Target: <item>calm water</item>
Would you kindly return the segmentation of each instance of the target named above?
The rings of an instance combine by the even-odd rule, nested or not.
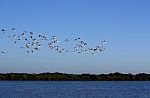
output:
[[[132,82],[123,81],[117,82],[113,81],[97,82],[89,82],[71,81],[47,81],[0,81],[0,98],[150,98],[150,82]]]

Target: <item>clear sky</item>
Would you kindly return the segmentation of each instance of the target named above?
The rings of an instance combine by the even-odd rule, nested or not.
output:
[[[24,30],[28,30],[48,35],[55,35],[62,39],[66,37],[73,38],[80,37],[88,42],[92,46],[94,46],[104,39],[107,40],[106,49],[103,53],[100,53],[96,55],[66,53],[68,54],[59,54],[47,49],[47,47],[42,49],[38,52],[31,54],[27,54],[18,47],[13,45],[10,40],[1,36],[0,41],[0,50],[6,49],[7,51],[5,55],[0,54],[0,72],[28,72],[32,73],[47,72],[55,72],[78,73],[104,73],[117,72],[115,71],[126,73],[136,73],[143,72],[150,73],[150,21],[150,0],[0,0],[0,28],[7,28],[16,27],[16,32],[23,32]]]

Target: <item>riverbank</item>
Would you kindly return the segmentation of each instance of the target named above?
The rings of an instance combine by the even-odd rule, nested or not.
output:
[[[24,73],[0,73],[0,80],[24,80],[35,81],[33,80],[38,81],[38,80],[43,81],[150,81],[150,74],[143,73],[135,74],[135,75],[128,73],[130,74],[125,74],[117,72],[113,73],[105,74],[72,74],[62,73],[54,72],[56,73],[52,73],[46,72],[48,73],[41,73],[37,74],[33,73],[34,74]]]

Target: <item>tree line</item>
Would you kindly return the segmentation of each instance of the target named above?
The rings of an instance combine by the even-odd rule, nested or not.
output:
[[[150,74],[142,73],[136,74],[134,75],[130,73],[126,74],[120,73],[118,72],[106,74],[72,74],[62,73],[54,72],[56,73],[52,73],[46,72],[48,73],[41,73],[37,74],[33,73],[34,74],[24,73],[0,73],[0,80],[14,80],[19,81],[17,80],[22,81],[150,81]]]

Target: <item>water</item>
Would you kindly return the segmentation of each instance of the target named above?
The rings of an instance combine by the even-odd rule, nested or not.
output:
[[[79,81],[0,81],[0,98],[150,98],[150,82],[142,81],[99,81],[89,81],[85,82]]]

